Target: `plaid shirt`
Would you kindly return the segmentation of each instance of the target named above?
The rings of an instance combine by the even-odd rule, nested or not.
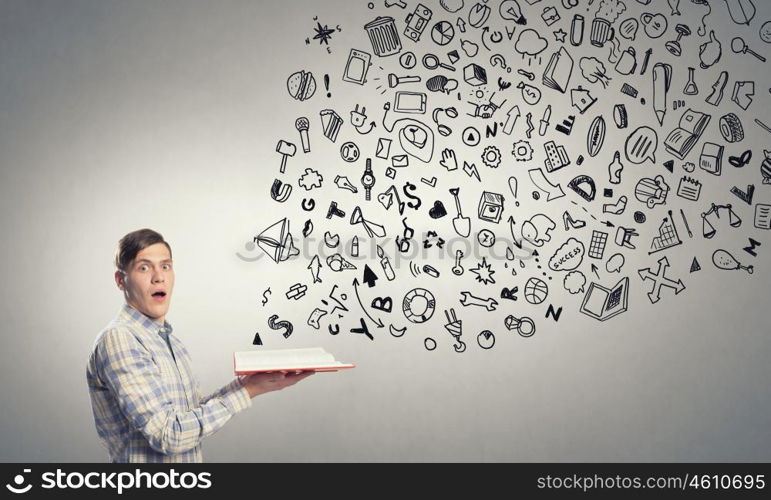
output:
[[[178,338],[171,334],[172,327],[167,321],[162,325],[124,303],[117,317],[102,330],[94,342],[88,362],[86,374],[97,431],[100,439],[108,450],[112,462],[202,462],[201,441],[218,430],[235,414],[251,406],[251,399],[238,377],[211,395],[201,397],[199,384],[192,371],[190,355]]]

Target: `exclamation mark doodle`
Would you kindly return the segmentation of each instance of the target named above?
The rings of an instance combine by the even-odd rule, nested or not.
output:
[[[331,93],[329,91],[329,85],[330,79],[328,74],[325,74],[324,77],[324,82],[325,88],[327,91],[327,97],[329,98],[331,97]]]

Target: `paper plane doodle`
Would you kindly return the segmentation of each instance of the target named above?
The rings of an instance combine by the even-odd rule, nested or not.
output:
[[[254,238],[253,240],[274,262],[279,263],[295,256],[299,255],[299,251],[294,245],[292,236],[289,230],[289,224],[288,219],[284,218],[271,225]]]

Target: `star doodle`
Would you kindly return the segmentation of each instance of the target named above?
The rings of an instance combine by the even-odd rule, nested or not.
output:
[[[319,40],[319,44],[329,44],[329,40],[331,39],[332,35],[335,31],[334,29],[330,29],[327,25],[321,26],[320,22],[317,22],[317,27],[313,28],[316,34],[313,38],[315,40]]]
[[[491,283],[495,283],[495,279],[491,276],[496,272],[490,268],[492,267],[486,263],[486,259],[484,256],[482,262],[475,268],[469,271],[476,275],[476,280],[486,285]]]
[[[556,41],[563,43],[564,43],[567,33],[560,28],[559,30],[553,32]]]

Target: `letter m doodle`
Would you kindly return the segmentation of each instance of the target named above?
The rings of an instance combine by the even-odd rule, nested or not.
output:
[[[562,313],[563,307],[558,307],[560,308],[556,311],[554,310],[554,306],[550,304],[548,307],[545,317],[545,318],[549,318],[551,315],[556,323],[559,319]]]
[[[761,246],[761,243],[757,241],[750,237],[749,240],[750,246],[745,247],[742,249],[754,257],[757,257],[757,252],[756,254],[755,248]]]

